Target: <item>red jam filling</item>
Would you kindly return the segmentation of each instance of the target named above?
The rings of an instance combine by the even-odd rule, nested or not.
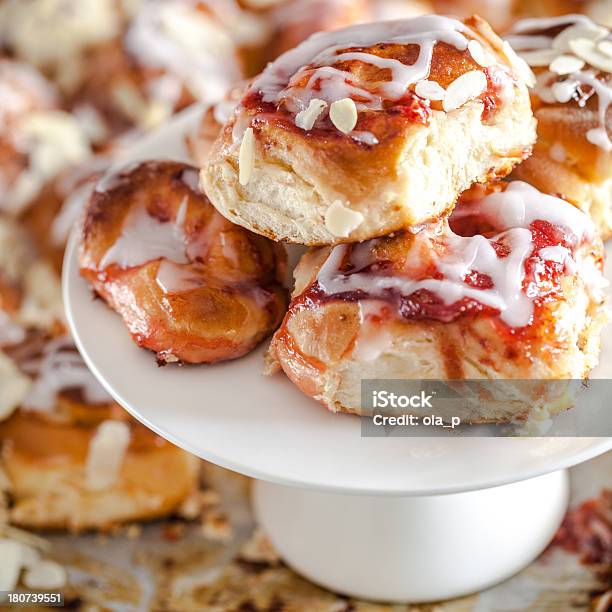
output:
[[[362,300],[373,299],[388,302],[390,317],[393,313],[406,320],[420,320],[427,319],[448,323],[463,317],[483,314],[491,316],[499,315],[499,311],[470,298],[464,298],[453,303],[447,304],[431,290],[420,289],[408,295],[403,295],[396,289],[386,289],[374,294],[361,290],[330,294],[325,293],[316,280],[302,295],[292,301],[290,308],[300,309],[306,302],[313,305],[336,301],[357,302]],[[544,220],[536,220],[529,227],[532,234],[532,253],[524,262],[525,274],[521,290],[534,299],[536,309],[547,301],[558,297],[560,293],[560,279],[564,273],[564,264],[552,261],[544,261],[538,255],[540,249],[551,246],[563,246],[573,252],[576,245],[563,230]],[[473,288],[485,290],[494,288],[492,277],[473,269],[464,279],[465,284]],[[358,270],[359,274],[368,274],[374,276],[385,276],[385,270],[391,269],[391,262],[379,261]],[[499,258],[506,258],[510,251],[502,239],[491,243]],[[338,273],[349,276],[357,272],[351,261],[351,250]],[[436,269],[434,274],[428,271],[424,278],[444,278]]]

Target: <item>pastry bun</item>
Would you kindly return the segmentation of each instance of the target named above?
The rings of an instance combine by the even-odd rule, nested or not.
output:
[[[538,124],[538,138],[532,156],[515,169],[514,176],[531,183],[543,191],[561,196],[591,215],[603,238],[612,236],[612,55],[605,45],[610,43],[610,30],[594,23],[584,15],[568,15],[556,18],[528,19],[517,23],[507,38],[523,58],[532,65],[537,75],[537,84],[532,93],[533,108]]]
[[[156,353],[160,362],[208,363],[235,358],[247,353],[276,328],[283,315],[286,304],[286,294],[282,284],[286,256],[282,247],[232,224],[219,214],[199,191],[197,170],[185,164],[166,161],[148,161],[104,177],[93,192],[84,216],[80,246],[81,275],[88,280],[95,292],[120,314],[137,344]]]
[[[82,162],[90,153],[90,145],[87,137],[76,119],[59,108],[59,96],[55,88],[33,67],[13,60],[0,58],[0,90],[2,94],[2,107],[0,111],[0,212],[16,215],[25,209],[40,192],[45,184],[70,165]]]
[[[494,33],[486,23],[476,17],[463,22],[443,16],[429,15],[412,19],[355,26],[334,32],[319,33],[278,59],[256,78],[217,140],[201,175],[202,185],[214,206],[231,221],[276,240],[315,245],[363,240],[424,223],[448,214],[460,192],[474,182],[505,175],[529,153],[535,137],[535,127],[524,80],[532,73]]]
[[[50,340],[34,336],[25,344],[8,352],[32,381],[22,400],[22,406],[7,419],[0,422],[0,463],[8,479],[11,502],[9,517],[11,523],[28,528],[81,530],[86,529],[107,529],[121,523],[161,517],[172,513],[196,487],[199,460],[164,440],[128,416],[104,391],[89,372],[69,339],[59,338]]]
[[[289,310],[271,345],[271,355],[299,389],[334,411],[362,414],[361,379],[441,380],[488,379],[515,380],[584,379],[597,362],[601,327],[606,319],[602,293],[603,246],[588,217],[564,201],[542,194],[526,183],[497,183],[472,188],[463,195],[449,222],[443,221],[414,234],[406,232],[358,244],[319,248],[304,255],[295,272],[296,284]],[[466,408],[460,416],[464,422],[503,422],[526,417],[538,397],[530,396],[520,400]],[[561,403],[550,407],[553,412],[568,406]]]

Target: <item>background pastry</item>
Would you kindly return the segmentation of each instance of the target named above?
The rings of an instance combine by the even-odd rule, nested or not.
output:
[[[527,17],[531,18],[560,16],[575,13],[582,13],[605,25],[612,26],[612,6],[609,0],[431,0],[435,10],[437,12],[467,17],[476,13],[485,19],[495,28],[503,31],[510,27],[516,20]]]
[[[67,169],[43,187],[38,197],[34,199],[21,216],[20,220],[29,233],[38,255],[48,262],[60,273],[62,266],[65,248],[72,227],[82,214],[86,204],[96,183],[108,168],[111,163],[111,157],[98,155],[81,164]]]
[[[507,38],[522,57],[532,65],[537,74],[537,84],[532,93],[532,103],[538,123],[538,138],[533,155],[515,170],[514,176],[530,182],[543,191],[559,195],[591,215],[604,239],[612,235],[612,39],[609,30],[580,15],[570,15],[551,19],[529,19],[517,23]]]
[[[32,333],[22,344],[12,347],[2,359],[10,358],[18,367],[20,378],[27,383],[21,386],[20,406],[11,416],[0,421],[0,456],[11,494],[10,519],[13,524],[40,529],[107,529],[119,523],[165,516],[175,510],[195,487],[199,462],[196,458],[175,447],[129,417],[106,393],[89,372],[69,339],[65,337],[51,338]],[[16,382],[14,376],[11,383],[14,390]]]
[[[0,59],[0,88],[2,92],[2,107],[0,111],[0,211],[16,214],[25,209],[39,193],[45,183],[69,166],[85,160],[91,153],[89,139],[79,123],[74,117],[60,109],[60,98],[54,87],[32,67],[9,59]]]
[[[252,85],[218,139],[202,172],[202,184],[210,200],[226,218],[273,239],[306,244],[325,244],[366,239],[437,218],[450,211],[459,193],[475,181],[506,174],[529,153],[535,134],[525,82],[532,73],[481,19],[475,18],[464,23],[446,17],[430,15],[408,20],[363,25],[315,36],[272,63]]]
[[[589,218],[564,201],[541,193],[523,182],[478,185],[464,194],[450,219],[450,229],[445,221],[414,234],[408,232],[367,242],[313,250],[304,256],[295,272],[296,284],[287,316],[272,340],[271,353],[296,386],[334,411],[361,413],[360,379],[517,379],[521,380],[582,379],[597,362],[600,330],[607,317],[603,306],[602,245]],[[486,409],[485,404],[454,413],[465,422],[509,421],[526,416],[538,396],[516,403],[506,398],[495,407]],[[562,404],[549,407],[553,412],[568,406]]]
[[[217,213],[197,187],[198,174],[195,168],[180,163],[150,161],[103,178],[94,191],[85,215],[80,246],[81,273],[104,300],[121,315],[137,344],[155,352],[160,362],[179,361],[189,363],[213,362],[238,357],[248,352],[276,328],[283,315],[286,297],[282,282],[285,260],[283,247],[232,224]]]
[[[220,100],[228,89],[242,76],[240,46],[257,44],[265,37],[264,26],[256,17],[247,15],[231,0],[143,0],[122,3],[111,0],[29,0],[25,1],[8,2],[0,16],[0,36],[5,46],[18,56],[34,63],[54,78],[66,96],[70,107],[98,130],[106,130],[109,136],[131,127],[150,128],[160,124],[176,111],[196,101],[211,103]]]
[[[63,329],[64,313],[62,302],[59,275],[48,262],[36,257],[36,249],[27,231],[11,218],[0,214],[0,348],[19,343],[26,337],[26,333],[33,328],[48,333],[55,333]]]

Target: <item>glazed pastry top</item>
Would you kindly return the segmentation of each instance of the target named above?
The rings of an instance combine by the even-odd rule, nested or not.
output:
[[[506,38],[520,55],[537,73],[537,83],[534,90],[536,106],[543,104],[558,105],[572,105],[593,110],[597,117],[597,125],[586,131],[586,139],[607,153],[612,152],[612,115],[610,111],[612,100],[612,36],[608,28],[596,24],[584,15],[575,14],[560,17],[527,19],[518,22]]]
[[[276,121],[305,131],[320,130],[340,132],[367,144],[377,144],[376,114],[397,115],[426,124],[432,110],[451,111],[474,99],[484,101],[483,121],[501,105],[514,99],[514,86],[517,81],[533,78],[529,68],[497,37],[486,23],[478,18],[462,21],[438,15],[428,15],[410,19],[359,25],[335,31],[316,34],[269,65],[253,83],[238,108],[235,135],[239,139],[254,116],[256,121]]]
[[[600,301],[604,280],[602,274],[602,249],[590,219],[567,202],[541,193],[527,184],[518,181],[509,184],[495,183],[486,187],[476,186],[465,194],[449,220],[422,230],[416,234],[405,233],[351,245],[339,245],[329,251],[311,285],[295,299],[291,309],[308,302],[335,300],[386,302],[403,319],[431,319],[449,322],[460,317],[484,312],[494,314],[510,329],[531,325],[537,304],[562,295],[561,280],[565,275],[579,274],[594,298]]]

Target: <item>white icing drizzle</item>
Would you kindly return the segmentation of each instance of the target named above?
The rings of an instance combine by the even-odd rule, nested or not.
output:
[[[501,233],[491,238],[478,235],[467,237],[457,235],[445,224],[441,238],[443,245],[442,253],[434,256],[435,265],[444,278],[410,279],[409,269],[402,275],[387,276],[370,271],[365,273],[359,271],[372,262],[367,255],[369,248],[367,243],[356,247],[352,263],[358,267],[354,273],[345,274],[338,272],[349,247],[345,245],[335,246],[316,278],[320,287],[328,295],[359,291],[364,291],[375,299],[391,289],[407,297],[423,288],[438,296],[447,306],[467,298],[500,311],[500,320],[512,327],[523,327],[530,323],[533,313],[533,298],[524,291],[525,261],[534,254],[532,236],[529,226],[536,220],[544,220],[564,230],[577,247],[583,239],[594,236],[594,228],[590,219],[583,213],[563,200],[541,193],[530,185],[518,181],[510,184],[505,191],[489,194],[476,202],[461,208],[457,215],[478,215],[489,221]],[[536,255],[543,261],[562,263],[567,274],[573,274],[580,269],[580,262],[574,262],[573,253],[559,245],[540,249]],[[487,275],[492,281],[492,288],[475,288],[464,281],[472,271]],[[508,250],[507,256],[499,257],[493,243],[502,243]],[[428,240],[427,231],[416,235],[415,239]],[[602,273],[596,270],[592,276],[601,283]]]
[[[595,227],[591,219],[581,211],[564,200],[541,192],[530,184],[520,181],[512,181],[504,191],[489,194],[473,206],[459,207],[457,215],[471,214],[475,211],[490,222],[498,229],[502,231],[517,227],[527,227],[536,220],[545,220],[558,227],[564,228],[569,236],[574,236],[577,243],[584,239],[589,239],[596,235]]]
[[[135,267],[159,259],[166,259],[179,263],[187,263],[186,247],[187,241],[183,228],[189,199],[185,196],[178,210],[175,220],[164,222],[150,215],[145,206],[139,206],[129,211],[120,236],[104,255],[99,264],[102,269],[115,263],[122,268]]]
[[[90,197],[94,186],[93,182],[88,182],[76,188],[70,195],[68,195],[64,200],[60,211],[53,220],[51,227],[51,241],[53,245],[59,247],[65,244],[71,228],[78,218]]]
[[[156,281],[165,294],[178,293],[194,289],[203,285],[204,280],[188,267],[171,262],[173,261],[162,260],[159,267],[156,277]]]
[[[134,57],[145,66],[161,69],[168,72],[176,81],[157,84],[157,90],[150,92],[159,96],[160,101],[174,105],[180,93],[180,84],[184,84],[195,97],[203,102],[212,103],[220,101],[232,84],[240,78],[235,45],[229,33],[215,17],[198,10],[202,3],[195,0],[147,0],[132,21],[125,36],[125,46]],[[215,9],[214,3],[204,3]],[[179,88],[175,86],[179,79]]]
[[[369,109],[380,110],[386,100],[400,100],[408,91],[410,86],[428,79],[434,47],[438,42],[443,42],[461,51],[467,50],[469,40],[466,34],[476,35],[459,20],[438,15],[424,15],[416,18],[357,25],[333,32],[322,32],[314,35],[270,64],[251,86],[250,92],[259,93],[265,103],[283,104],[284,108],[295,114],[303,113],[315,98],[330,105],[347,97],[354,100],[358,110]],[[408,66],[397,59],[380,57],[366,51],[351,51],[352,48],[365,48],[381,43],[419,46],[419,52],[414,63]],[[356,76],[334,66],[339,62],[353,60],[361,61],[390,73],[390,80],[377,82],[374,87],[359,82]],[[305,85],[301,82],[307,71],[310,77]],[[235,139],[239,139],[245,128],[241,128]]]
[[[27,409],[43,411],[51,411],[55,407],[58,393],[69,389],[76,388],[82,391],[85,401],[92,404],[99,404],[111,402],[110,397],[91,373],[74,347],[71,338],[64,337],[50,341],[45,347],[41,358],[26,362],[22,367],[23,371],[35,377],[29,392],[23,400],[23,406]]]
[[[94,188],[96,180],[100,174],[108,168],[111,159],[101,156],[97,156],[73,171],[68,173],[59,180],[57,187],[58,195],[63,198],[62,207],[54,219],[51,226],[51,240],[54,245],[60,247],[66,243],[70,230],[79,217],[90,197]]]
[[[566,103],[576,98],[579,105],[584,105],[587,97],[581,87],[591,88],[598,99],[599,126],[588,131],[586,135],[587,140],[607,153],[612,151],[607,115],[612,99],[612,89],[609,76],[598,76],[597,70],[609,75],[611,71],[607,67],[612,66],[612,57],[604,51],[591,50],[589,55],[580,52],[580,44],[593,45],[595,40],[605,44],[612,40],[609,30],[594,23],[585,15],[566,15],[561,17],[540,19],[536,18],[523,20],[515,24],[511,34],[506,38],[518,52],[524,60],[534,67],[548,67],[548,70],[539,75],[535,91],[538,96],[547,103]],[[591,64],[591,69],[577,70],[561,75],[555,73],[556,62],[562,55],[566,64],[575,59]],[[563,30],[554,36],[545,33],[551,29],[565,26]]]

